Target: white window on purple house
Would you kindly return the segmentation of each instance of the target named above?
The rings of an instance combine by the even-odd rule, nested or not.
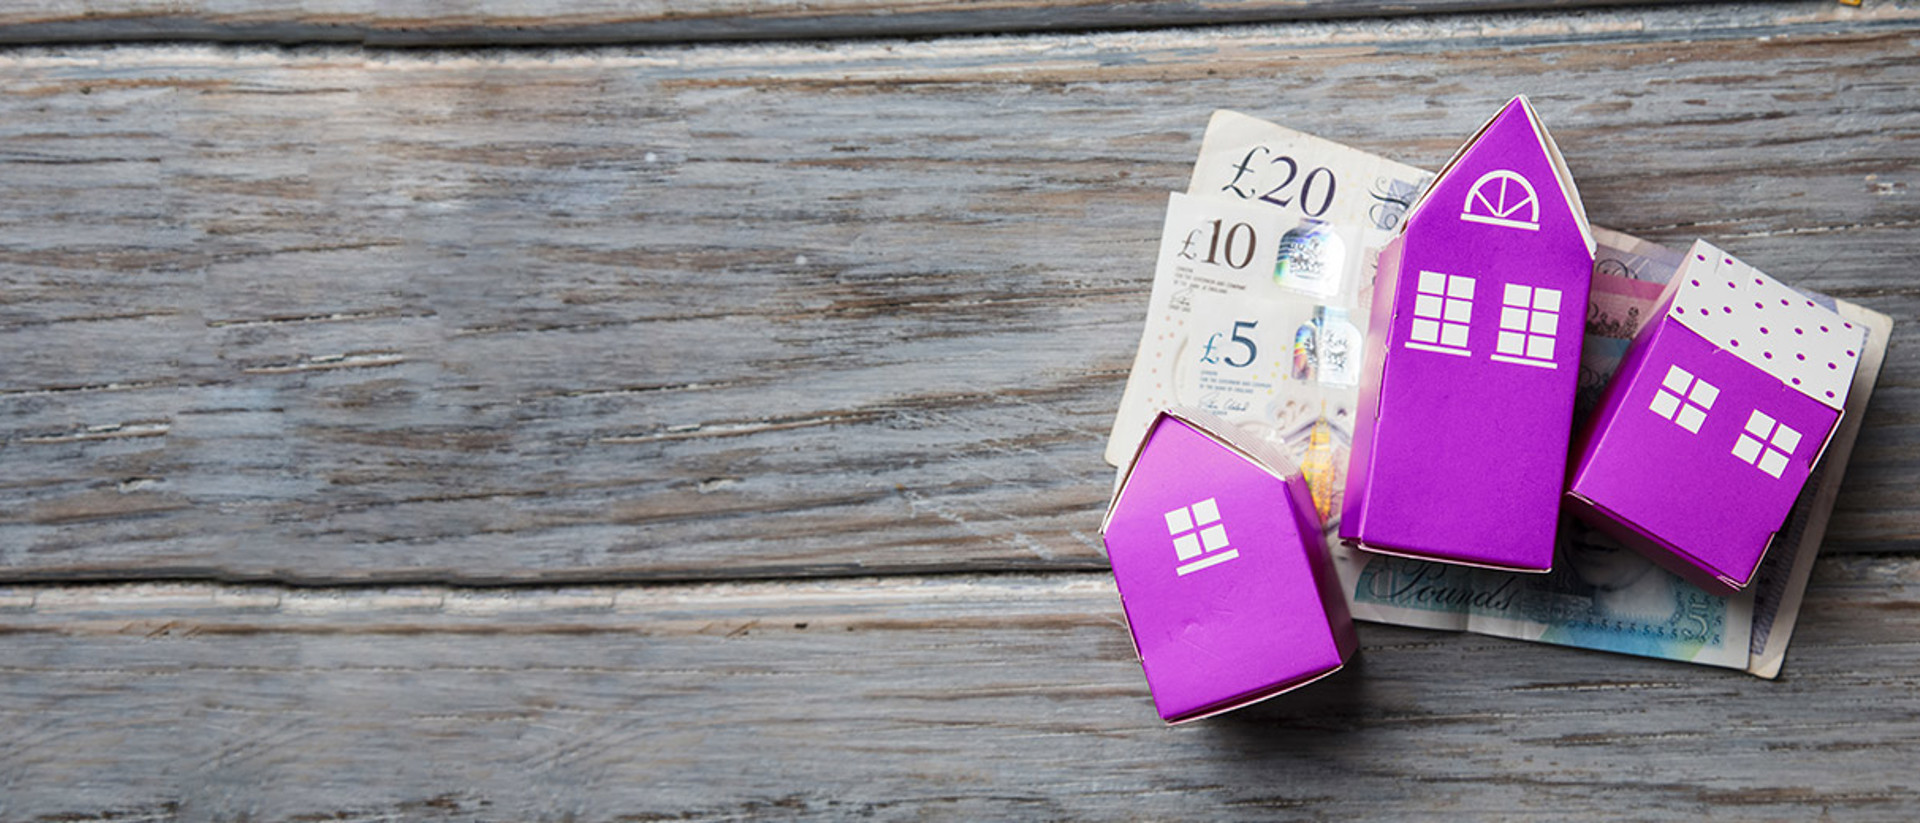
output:
[[[1697,433],[1718,396],[1719,390],[1704,380],[1698,378],[1675,364],[1668,372],[1649,407],[1653,412],[1673,422],[1692,433]]]
[[[1238,551],[1228,547],[1228,540],[1215,498],[1210,498],[1167,512],[1165,518],[1180,564],[1176,569],[1178,575],[1182,576],[1238,557]]]
[[[1473,278],[1422,270],[1417,281],[1413,324],[1406,347],[1460,356],[1468,356],[1468,333],[1475,282]]]
[[[1789,460],[1801,439],[1800,433],[1760,411],[1755,409],[1745,427],[1745,432],[1739,438],[1732,450],[1732,454],[1744,462],[1756,466],[1773,477],[1780,478]]]
[[[1533,187],[1523,175],[1511,170],[1499,169],[1488,172],[1476,181],[1470,189],[1461,214],[1462,220],[1531,231],[1539,230],[1539,200]]]
[[[1562,294],[1561,290],[1508,284],[1504,290],[1496,352],[1491,358],[1496,361],[1548,368],[1558,368],[1553,360]]]

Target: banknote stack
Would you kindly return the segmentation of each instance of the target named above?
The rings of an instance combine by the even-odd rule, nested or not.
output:
[[[1361,382],[1363,349],[1377,259],[1432,175],[1426,171],[1235,112],[1221,111],[1212,116],[1187,191],[1170,195],[1144,331],[1106,451],[1108,463],[1124,466],[1161,408],[1198,408],[1287,452],[1303,468],[1326,533],[1337,534]],[[1455,630],[1741,669],[1764,678],[1777,677],[1865,407],[1884,358],[1892,319],[1849,302],[1804,293],[1868,332],[1842,421],[1752,583],[1731,598],[1707,593],[1569,516],[1562,519],[1551,573],[1521,574],[1353,550],[1329,540],[1340,583],[1356,620]],[[1595,226],[1598,247],[1579,370],[1577,416],[1591,409],[1684,258],[1683,252]],[[1273,287],[1254,294],[1206,274],[1219,268],[1271,267]]]

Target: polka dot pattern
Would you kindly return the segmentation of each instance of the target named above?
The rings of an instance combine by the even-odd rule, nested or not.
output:
[[[1865,332],[1809,298],[1705,242],[1696,241],[1676,278],[1680,283],[1670,308],[1672,318],[1724,349],[1827,406],[1840,410],[1854,375]],[[1755,341],[1757,345],[1742,347],[1739,340]]]

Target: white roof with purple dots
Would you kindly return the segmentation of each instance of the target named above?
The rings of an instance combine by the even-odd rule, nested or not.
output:
[[[1865,339],[1866,330],[1847,321],[1828,308],[1703,241],[1696,241],[1676,276],[1678,287],[1669,311],[1682,324],[1721,348],[1835,410],[1843,409]]]

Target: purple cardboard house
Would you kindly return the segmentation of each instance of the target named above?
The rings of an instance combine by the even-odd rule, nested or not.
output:
[[[1710,592],[1729,596],[1748,584],[1839,422],[1865,340],[1866,330],[1706,243],[1697,241],[1662,297],[1660,307],[1639,333],[1581,433],[1568,491],[1570,506],[1578,515]]]
[[[1263,700],[1327,675],[1340,668],[1358,644],[1306,482],[1289,459],[1263,442],[1236,437],[1230,425],[1200,413],[1168,411],[1158,415],[1122,477],[1101,529],[1135,646],[1160,716],[1170,724],[1193,720]]]
[[[1553,140],[1524,98],[1515,98],[1456,154],[1409,213],[1401,234],[1383,250],[1375,283],[1367,357],[1340,534],[1343,542],[1367,550],[1516,571],[1545,572],[1552,563],[1595,245],[1575,185]]]

